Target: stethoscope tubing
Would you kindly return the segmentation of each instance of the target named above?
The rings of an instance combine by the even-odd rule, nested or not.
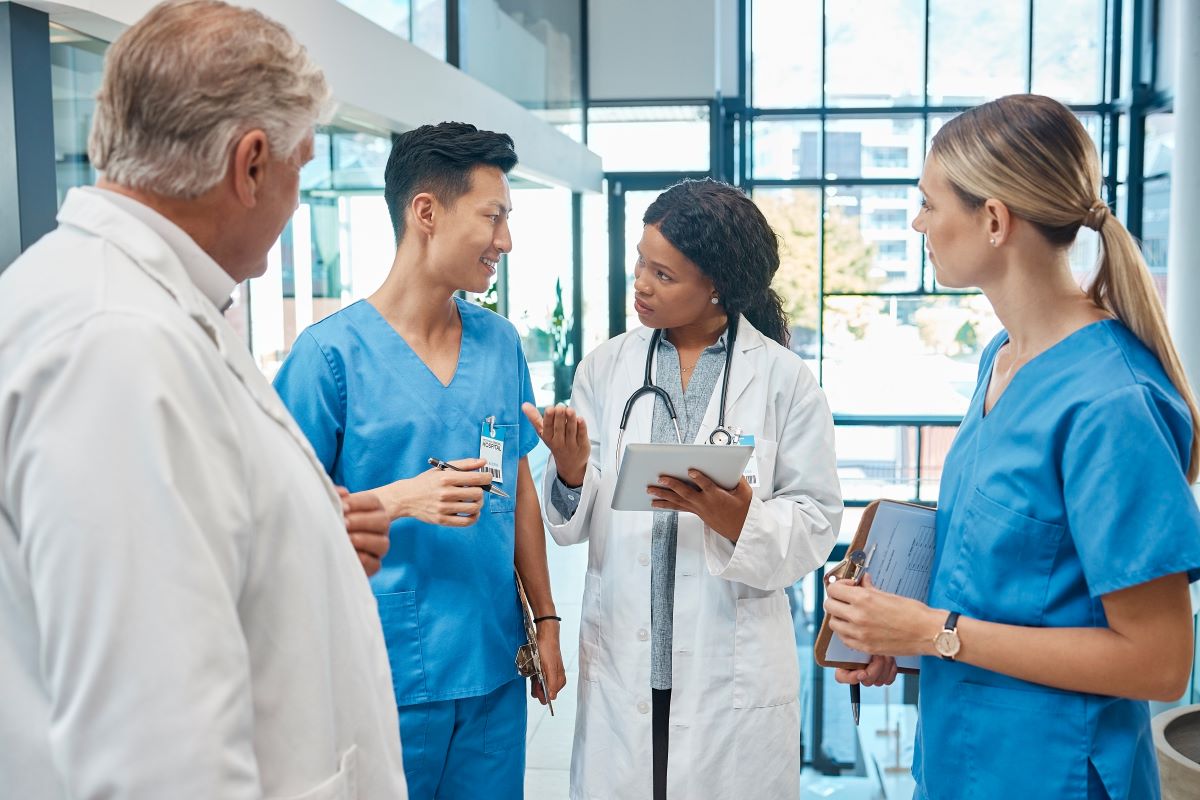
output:
[[[663,401],[675,430],[677,442],[683,443],[676,410],[667,391],[656,385],[653,380],[652,373],[653,362],[659,344],[664,333],[664,329],[655,329],[650,341],[646,357],[643,384],[634,391],[627,400],[620,419],[616,456],[619,462],[622,444],[628,422],[636,401],[647,393],[655,395]],[[730,315],[728,325],[728,332],[720,398],[718,425],[710,434],[709,444],[730,444],[733,440],[732,433],[725,427],[725,417],[728,387],[733,350],[738,326],[738,316]]]

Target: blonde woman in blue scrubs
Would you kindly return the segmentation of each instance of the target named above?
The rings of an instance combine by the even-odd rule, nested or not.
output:
[[[1020,94],[984,104],[950,121],[935,135],[920,185],[925,200],[912,226],[923,235],[940,284],[952,287],[979,286],[1006,328],[982,353],[978,388],[944,466],[937,522],[937,553],[928,605],[862,586],[831,585],[826,609],[833,627],[851,647],[880,655],[864,670],[838,670],[838,681],[871,683],[888,680],[892,656],[921,654],[921,716],[913,762],[917,798],[1157,798],[1159,791],[1147,700],[1177,700],[1187,685],[1193,650],[1188,583],[1200,577],[1200,516],[1189,486],[1197,477],[1197,408],[1167,331],[1156,291],[1134,241],[1101,200],[1098,158],[1088,134],[1068,109],[1049,98]],[[1103,250],[1098,272],[1086,291],[1072,277],[1066,254],[1081,225],[1099,231]]]

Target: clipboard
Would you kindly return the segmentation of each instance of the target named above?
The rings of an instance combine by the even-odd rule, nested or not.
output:
[[[869,571],[877,588],[925,602],[928,593],[932,570],[936,529],[936,510],[927,506],[890,500],[876,500],[867,506],[847,551],[864,550],[872,553]],[[812,651],[819,666],[856,669],[865,665],[870,657],[845,645],[830,628],[828,617],[824,617]],[[919,673],[920,656],[907,656],[896,658],[898,672],[909,674]]]

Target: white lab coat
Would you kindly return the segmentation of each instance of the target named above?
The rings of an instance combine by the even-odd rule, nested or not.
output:
[[[28,250],[0,279],[0,782],[2,795],[23,800],[166,798],[350,800],[406,798],[388,661],[373,596],[345,531],[339,500],[310,447],[232,329],[189,277],[189,267],[158,233],[100,192],[72,190],[59,216],[60,227]]]
[[[798,798],[800,766],[799,671],[796,640],[785,589],[826,560],[835,542],[842,509],[835,463],[832,420],[824,395],[798,356],[762,335],[741,318],[729,380],[726,423],[754,435],[760,482],[736,547],[690,514],[679,514],[674,611],[672,696],[669,734],[668,797],[683,800]],[[564,520],[548,499],[557,470],[551,460],[542,496],[544,517],[555,540],[561,545],[590,542],[580,633],[578,707],[571,774],[571,798],[639,798],[652,796],[650,557],[653,513],[610,510],[616,475],[614,450],[621,413],[629,395],[642,384],[650,330],[641,327],[604,344],[582,361],[573,388],[573,404],[588,426],[592,449],[578,508],[570,520]],[[635,404],[624,443],[649,441],[653,404],[648,396]],[[696,441],[703,444],[718,421],[719,378]]]

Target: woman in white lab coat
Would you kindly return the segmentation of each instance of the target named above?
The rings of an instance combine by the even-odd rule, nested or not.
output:
[[[635,308],[644,326],[612,339],[584,358],[574,382],[573,408],[526,409],[552,453],[542,495],[545,520],[559,545],[590,542],[580,633],[578,710],[572,762],[571,798],[796,798],[800,771],[799,668],[793,622],[785,589],[826,561],[836,538],[842,507],[835,465],[832,419],[822,392],[801,359],[787,349],[787,320],[770,282],[779,265],[777,237],[753,202],[733,186],[707,180],[683,182],[665,191],[647,210],[635,268]],[[611,511],[620,445],[632,442],[677,441],[669,406],[656,390],[643,390],[623,421],[628,399],[645,386],[647,373],[672,400],[682,441],[754,443],[754,456],[740,483],[728,492],[696,472],[696,490],[672,478],[649,490],[661,512]]]

